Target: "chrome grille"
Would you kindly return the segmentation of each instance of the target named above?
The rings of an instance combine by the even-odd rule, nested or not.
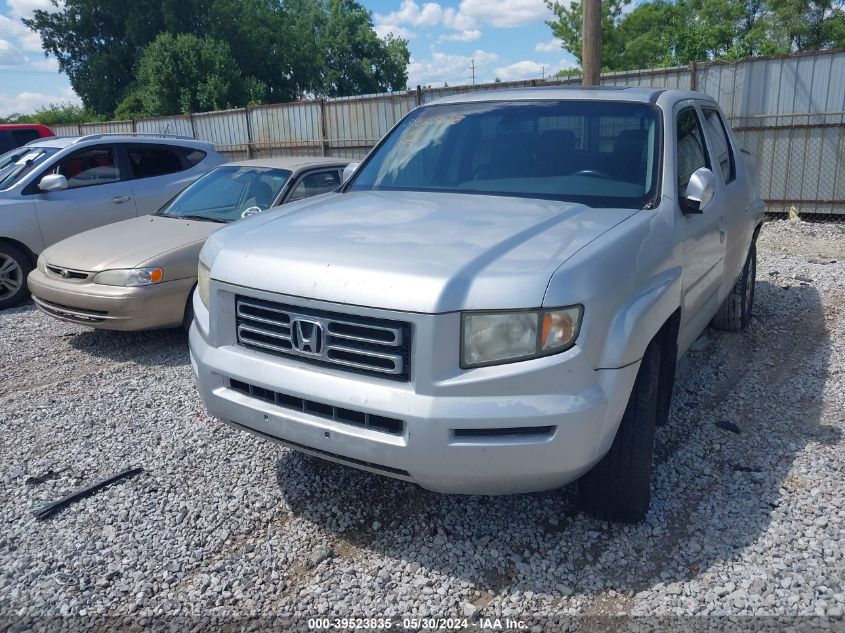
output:
[[[54,275],[66,279],[83,280],[89,278],[89,273],[64,268],[48,264],[46,267],[48,271]]]
[[[410,376],[411,325],[406,322],[344,314],[295,306],[252,298],[236,296],[237,341],[240,345],[270,353],[348,371],[397,380],[408,381]]]

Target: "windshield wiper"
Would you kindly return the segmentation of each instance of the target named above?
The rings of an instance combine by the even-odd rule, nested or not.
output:
[[[221,223],[228,223],[230,220],[215,218],[211,218],[207,216],[197,215],[171,215],[161,214],[165,217],[168,217],[176,219],[194,220]]]

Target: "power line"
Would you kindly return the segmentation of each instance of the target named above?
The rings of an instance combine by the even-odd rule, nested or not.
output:
[[[472,85],[475,85],[476,75],[475,70],[476,72],[476,67],[474,62],[474,58],[472,59],[471,60],[471,69],[472,73],[471,75]]]

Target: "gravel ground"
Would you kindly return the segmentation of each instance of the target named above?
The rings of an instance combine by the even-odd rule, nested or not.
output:
[[[475,623],[489,617],[519,617],[538,630],[561,630],[546,617],[623,614],[669,616],[708,615],[826,616],[840,631],[845,600],[845,300],[845,235],[834,225],[776,222],[765,225],[760,243],[755,319],[747,333],[707,332],[680,364],[670,424],[659,431],[652,509],[645,523],[629,526],[607,524],[577,513],[573,486],[550,493],[495,498],[436,495],[408,484],[314,460],[230,429],[207,416],[195,391],[184,334],[175,331],[133,334],[91,331],[45,317],[29,305],[0,313],[0,619],[66,615],[187,616],[461,616]],[[135,463],[146,471],[69,507],[43,522],[33,519],[33,508]]]

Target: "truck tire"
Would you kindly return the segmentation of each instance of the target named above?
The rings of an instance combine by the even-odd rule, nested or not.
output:
[[[754,288],[756,280],[756,243],[752,242],[744,265],[740,275],[730,293],[712,320],[712,326],[717,329],[729,331],[739,331],[745,329],[750,322],[752,312],[754,295]]]
[[[183,331],[188,335],[194,318],[193,299],[194,292],[196,288],[196,283],[191,289],[189,293],[184,312],[182,327]]]
[[[7,242],[0,241],[0,309],[8,308],[18,304],[28,296],[27,277],[32,269],[31,258],[19,248]]]
[[[658,412],[658,387],[661,371],[661,351],[660,340],[657,336],[649,345],[642,360],[629,400],[610,450],[597,465],[578,481],[579,502],[582,510],[596,517],[610,521],[633,523],[643,519],[649,507],[652,463],[655,429]]]

